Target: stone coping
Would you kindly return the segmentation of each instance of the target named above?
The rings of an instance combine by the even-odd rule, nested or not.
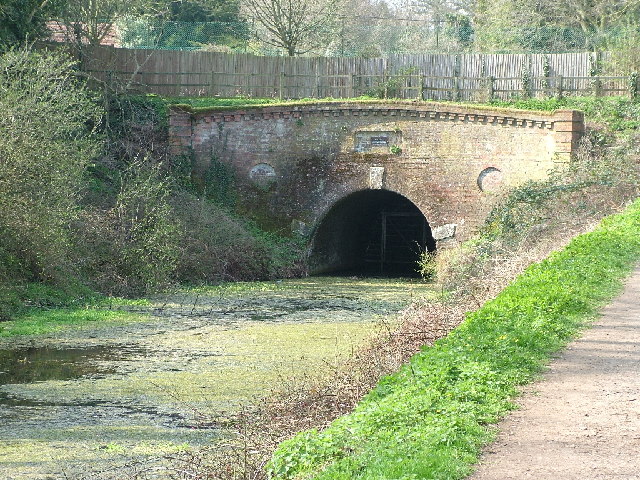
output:
[[[171,116],[189,115],[198,120],[211,121],[215,123],[254,120],[267,120],[287,118],[300,119],[313,116],[333,117],[358,116],[369,116],[411,118],[424,118],[432,120],[442,120],[489,124],[536,127],[554,129],[556,122],[576,124],[561,130],[583,131],[584,117],[582,112],[575,110],[560,110],[553,112],[530,111],[526,110],[481,108],[465,105],[417,102],[411,103],[386,103],[327,102],[308,104],[288,104],[253,106],[231,110],[218,110],[196,111],[185,110],[180,106],[171,106]]]

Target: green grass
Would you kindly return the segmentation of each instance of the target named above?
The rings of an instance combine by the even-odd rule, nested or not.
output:
[[[524,110],[553,111],[561,109],[574,109],[583,111],[591,123],[605,123],[610,130],[617,132],[628,130],[634,130],[640,127],[640,102],[624,97],[565,97],[560,99],[527,99],[504,101],[492,101],[488,105],[499,107],[523,109]]]
[[[11,312],[11,319],[0,322],[0,337],[32,335],[42,335],[95,322],[135,320],[142,317],[126,312],[110,310],[113,305],[122,306],[145,306],[151,304],[145,299],[137,299],[133,300],[120,298],[105,297],[83,286],[77,284],[67,288],[61,288],[38,283],[29,283],[22,285],[16,286],[9,292],[5,292],[12,297],[12,301],[15,305]]]
[[[259,98],[237,97],[224,98],[218,97],[167,97],[163,99],[168,105],[181,107],[192,112],[202,112],[216,110],[220,111],[247,108],[256,108],[272,106],[289,106],[319,103],[329,103],[333,102],[340,103],[345,102],[378,103],[385,101],[368,97],[362,97],[343,99],[325,98],[321,99],[315,98],[307,98],[291,100],[281,100],[273,98]],[[404,100],[398,100],[399,103]]]
[[[183,105],[191,107],[195,109],[206,108],[229,107],[240,108],[248,106],[273,104],[279,101],[273,98],[260,98],[238,97],[231,97],[227,98],[223,97],[162,97],[165,103],[169,105]]]
[[[30,312],[20,316],[16,319],[0,323],[0,337],[7,337],[33,335],[43,335],[53,333],[70,328],[79,327],[97,322],[125,322],[143,318],[142,316],[122,311],[115,311],[96,308],[58,308],[54,309],[34,309]]]
[[[268,465],[268,469],[273,478],[284,479],[460,479],[470,473],[482,446],[494,437],[494,424],[512,408],[518,386],[533,380],[553,354],[564,346],[598,314],[599,309],[621,290],[622,281],[640,258],[640,201],[636,201],[624,213],[606,218],[595,231],[575,238],[565,249],[530,267],[497,297],[466,317],[462,325],[448,336],[415,356],[397,373],[382,379],[374,390],[364,398],[352,413],[340,418],[324,431],[306,431],[281,444]]]
[[[162,97],[166,106],[180,107],[193,113],[212,111],[221,111],[274,106],[297,106],[311,104],[342,103],[377,104],[410,104],[415,105],[417,100],[393,98],[383,99],[367,96],[362,96],[351,98],[309,98],[280,100],[272,98],[257,98],[235,97],[228,98],[212,97]],[[475,110],[483,110],[513,112],[517,107],[504,102],[504,106],[497,103],[488,105],[456,102],[443,102],[423,101],[424,105],[436,103],[454,105],[458,107]],[[537,113],[543,115],[552,112],[554,108],[523,108],[529,110],[537,110]]]

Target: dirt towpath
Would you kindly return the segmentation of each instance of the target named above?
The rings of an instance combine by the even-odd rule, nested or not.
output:
[[[640,268],[627,280],[624,293],[603,310],[603,314],[581,338],[575,341],[552,363],[540,382],[528,387],[520,401],[521,409],[508,416],[499,426],[500,433],[496,442],[487,448],[475,473],[468,480],[506,479],[564,479],[614,479],[619,480],[640,479]]]

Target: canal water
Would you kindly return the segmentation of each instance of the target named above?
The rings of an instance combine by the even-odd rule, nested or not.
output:
[[[132,312],[131,319],[71,328],[47,336],[0,339],[0,479],[114,479],[131,478],[143,470],[147,478],[166,478],[168,455],[214,443],[224,432],[217,428],[218,420],[293,378],[318,375],[337,364],[410,303],[432,295],[433,287],[418,280],[321,277],[304,279],[229,285],[186,290],[148,300],[143,306],[111,305]]]

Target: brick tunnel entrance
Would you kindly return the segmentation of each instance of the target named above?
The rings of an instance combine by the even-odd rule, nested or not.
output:
[[[309,259],[310,270],[312,274],[339,272],[375,275],[402,276],[416,276],[417,262],[422,251],[435,251],[435,244],[428,222],[420,211],[410,200],[399,194],[385,190],[365,190],[351,194],[334,205],[317,226],[312,241]]]

